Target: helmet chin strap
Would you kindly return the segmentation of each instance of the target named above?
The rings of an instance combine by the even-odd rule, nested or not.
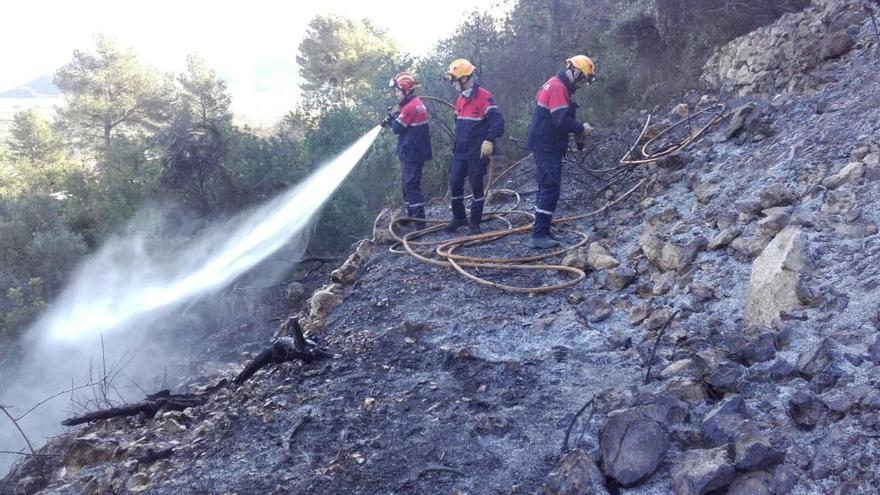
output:
[[[466,77],[459,78],[453,81],[454,87],[458,92],[463,93],[469,90],[471,88],[465,88],[466,83],[471,80],[471,76],[464,76]]]

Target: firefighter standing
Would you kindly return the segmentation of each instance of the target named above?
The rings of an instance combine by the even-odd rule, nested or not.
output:
[[[579,123],[576,119],[577,104],[572,101],[572,94],[581,86],[592,83],[595,78],[595,67],[591,59],[583,55],[577,55],[567,60],[567,67],[545,83],[537,93],[537,104],[528,130],[527,147],[532,151],[537,167],[537,182],[539,190],[536,200],[536,209],[530,246],[537,249],[555,248],[559,244],[550,231],[551,221],[559,200],[562,170],[562,158],[568,148],[570,134],[577,136],[578,143],[582,145],[592,132],[592,127],[586,123]]]
[[[397,90],[399,111],[388,114],[382,122],[383,126],[390,126],[393,132],[398,135],[397,155],[402,164],[402,191],[408,217],[423,220],[415,222],[415,228],[420,230],[425,228],[425,201],[421,188],[421,180],[424,163],[432,159],[432,150],[428,123],[429,115],[426,107],[414,92],[418,85],[416,78],[410,72],[401,72],[392,78],[389,85]]]
[[[453,155],[449,176],[449,185],[451,193],[451,206],[453,217],[444,229],[448,232],[454,232],[460,227],[468,223],[464,206],[464,186],[465,178],[469,181],[473,196],[470,206],[469,236],[480,233],[480,226],[484,204],[484,185],[483,180],[488,168],[489,159],[495,149],[495,141],[504,134],[503,116],[496,105],[494,95],[474,82],[475,67],[466,59],[456,59],[448,66],[447,77],[460,94],[455,105],[456,122]]]

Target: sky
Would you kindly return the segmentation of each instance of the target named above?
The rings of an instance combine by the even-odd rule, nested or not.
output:
[[[364,17],[387,29],[404,51],[416,55],[426,54],[437,41],[452,34],[468,13],[476,9],[503,9],[504,0],[433,0],[429,1],[349,0],[294,1],[240,0],[155,0],[151,1],[101,0],[32,0],[5,3],[0,9],[4,21],[0,30],[0,91],[16,87],[42,75],[51,73],[70,59],[74,49],[91,47],[97,32],[114,37],[124,46],[131,46],[149,63],[164,72],[183,70],[187,53],[197,53],[228,82],[233,98],[233,111],[246,117],[272,119],[293,108],[298,96],[298,69],[295,63],[298,45],[305,35],[308,21],[316,15],[333,13],[353,17]],[[270,80],[262,75],[275,74]]]

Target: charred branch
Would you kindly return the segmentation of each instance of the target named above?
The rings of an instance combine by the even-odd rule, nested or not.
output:
[[[236,384],[242,384],[255,374],[259,370],[271,364],[279,364],[287,361],[298,360],[307,363],[330,357],[331,355],[305,340],[302,329],[296,319],[290,319],[289,328],[292,332],[293,337],[282,337],[275,341],[272,346],[263,350],[253,359],[245,367],[233,381]]]

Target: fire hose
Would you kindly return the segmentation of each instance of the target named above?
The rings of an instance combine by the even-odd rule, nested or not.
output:
[[[484,257],[461,254],[459,249],[491,243],[513,235],[522,234],[530,231],[535,217],[532,213],[516,209],[522,201],[519,192],[507,189],[496,189],[496,193],[503,192],[515,198],[515,204],[508,209],[487,212],[483,222],[497,220],[507,224],[507,228],[479,234],[440,240],[422,240],[428,236],[442,230],[448,221],[443,219],[424,219],[431,226],[403,234],[398,231],[402,223],[423,220],[404,217],[397,218],[390,222],[388,229],[395,242],[390,248],[391,252],[409,255],[423,263],[435,266],[451,268],[462,276],[481,285],[513,293],[534,294],[550,292],[575,286],[586,278],[586,272],[579,268],[562,264],[538,263],[559,256],[585,245],[590,240],[586,233],[570,228],[561,229],[580,238],[574,244],[545,253],[521,257]],[[699,139],[710,129],[728,116],[727,107],[721,103],[695,113],[672,124],[645,140],[646,134],[650,127],[651,115],[647,116],[642,130],[631,147],[619,160],[619,165],[600,171],[613,172],[622,167],[630,169],[658,161],[675,154]],[[474,273],[476,269],[546,271],[572,274],[572,278],[553,284],[530,287],[520,287],[491,281]],[[568,224],[601,214],[629,197],[648,182],[645,176],[633,186],[600,208],[592,211],[554,219],[552,223],[558,226]],[[527,160],[532,155],[527,155],[494,177],[492,164],[490,159],[486,198],[488,202],[495,183]],[[697,117],[707,115],[711,117],[706,124],[688,133],[685,137],[663,143],[675,131],[692,122]],[[516,226],[511,217],[525,218],[527,223]],[[434,246],[433,256],[417,251]],[[422,98],[452,106],[441,99],[424,96]],[[641,143],[640,158],[632,156]]]

